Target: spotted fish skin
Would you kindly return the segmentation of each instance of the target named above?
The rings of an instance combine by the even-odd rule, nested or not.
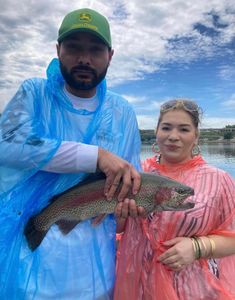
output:
[[[101,214],[110,214],[114,212],[117,202],[118,190],[111,201],[107,201],[104,192],[105,176],[101,173],[99,176],[92,177],[84,182],[77,185],[52,199],[52,202],[39,213],[29,219],[24,231],[29,248],[33,251],[38,247],[48,231],[53,224],[57,224],[65,235],[76,226],[81,221],[95,217]],[[192,188],[178,182],[167,177],[151,173],[141,173],[141,187],[139,193],[136,195],[129,194],[129,198],[135,199],[137,205],[143,207],[148,214],[155,211],[174,210],[182,210],[189,209],[194,207],[194,203],[189,202],[183,203],[188,196],[195,194]]]

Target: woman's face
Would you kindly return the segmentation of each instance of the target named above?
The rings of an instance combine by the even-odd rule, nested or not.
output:
[[[198,132],[195,127],[192,120],[190,115],[182,109],[178,109],[174,110],[171,110],[163,114],[162,119],[158,127],[156,136],[158,145],[161,153],[161,163],[182,163],[187,161],[192,158],[192,149],[197,142]]]

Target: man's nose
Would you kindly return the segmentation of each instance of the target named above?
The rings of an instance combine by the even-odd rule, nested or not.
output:
[[[84,52],[79,53],[78,57],[77,58],[78,64],[89,65],[90,65],[91,62],[89,53],[84,51]]]

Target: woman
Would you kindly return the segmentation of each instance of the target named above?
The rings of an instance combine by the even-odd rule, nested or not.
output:
[[[189,300],[235,299],[235,191],[235,182],[227,173],[208,165],[200,155],[198,146],[200,109],[193,101],[185,100],[171,100],[161,106],[159,119],[156,130],[156,138],[159,151],[154,157],[148,158],[143,162],[143,170],[147,172],[155,172],[170,177],[194,188],[195,195],[186,200],[195,203],[195,207],[187,211],[169,212],[157,212],[145,219],[138,218],[134,219],[129,218],[118,249],[117,278],[115,292],[115,300],[147,300],[151,299],[166,300],[172,300],[176,299]]]

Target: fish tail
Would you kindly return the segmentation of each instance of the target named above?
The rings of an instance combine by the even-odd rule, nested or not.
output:
[[[44,238],[48,231],[49,230],[41,231],[37,230],[34,221],[35,217],[31,217],[28,221],[26,225],[24,230],[24,234],[26,238],[29,248],[33,251],[39,246]]]

